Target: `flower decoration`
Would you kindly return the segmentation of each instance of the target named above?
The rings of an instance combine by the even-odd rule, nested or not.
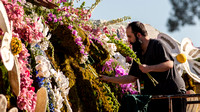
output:
[[[177,41],[171,37],[163,33],[161,33],[158,35],[158,39],[162,41],[166,48],[171,54],[174,60],[175,65],[180,75],[182,75],[184,70],[185,71],[190,75],[188,76],[192,77],[195,81],[200,82],[200,70],[199,68],[200,64],[197,60],[200,56],[200,49],[196,47],[193,46],[192,41],[188,38],[184,38],[181,43],[181,44]]]

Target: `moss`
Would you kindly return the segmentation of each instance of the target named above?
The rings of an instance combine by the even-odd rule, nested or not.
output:
[[[101,73],[101,69],[103,65],[101,64],[107,60],[111,59],[110,58],[109,54],[107,50],[103,48],[103,46],[97,42],[93,40],[93,44],[91,44],[90,48],[90,52],[89,53],[92,58],[93,58],[94,62],[95,62],[92,66],[96,69],[97,73]]]

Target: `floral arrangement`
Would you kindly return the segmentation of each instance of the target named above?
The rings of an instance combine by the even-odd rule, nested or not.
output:
[[[60,6],[53,9],[46,9],[48,8],[34,6],[25,2],[26,1],[11,3],[3,0],[4,5],[8,15],[9,21],[13,21],[13,36],[11,44],[12,53],[18,56],[18,60],[20,65],[20,73],[21,83],[20,94],[17,98],[17,105],[20,110],[33,112],[34,110],[35,112],[37,96],[35,92],[41,87],[45,87],[48,93],[48,98],[47,111],[55,112],[64,111],[75,111],[80,108],[86,111],[118,111],[120,105],[116,97],[117,96],[113,91],[110,85],[103,83],[95,78],[102,72],[103,62],[105,62],[113,56],[117,49],[116,45],[113,43],[108,43],[109,39],[104,32],[110,32],[107,27],[101,28],[101,26],[95,27],[90,20],[91,14],[94,9],[100,2],[100,0],[98,0],[88,9],[84,6],[85,2],[83,2],[81,6],[76,8],[73,7],[73,1],[58,1],[57,5]],[[123,68],[119,65],[115,67],[116,76],[126,75]],[[128,87],[131,88],[131,84],[127,85],[120,85],[123,91],[133,93]],[[103,23],[106,25],[113,24],[127,19],[129,17],[123,17],[125,18],[114,20],[113,22]],[[0,28],[1,37],[4,33]],[[89,104],[83,104],[89,101],[93,101]],[[63,54],[62,56],[58,54]]]
[[[111,58],[110,60],[106,61],[102,69],[102,72],[106,73],[108,76],[113,76],[118,77],[128,75],[128,73],[126,73],[125,69],[118,63],[120,62],[118,62],[114,59]],[[135,85],[135,84],[130,83],[128,84],[119,84],[119,85],[121,88],[123,94],[136,94],[138,93],[135,88],[136,88]]]

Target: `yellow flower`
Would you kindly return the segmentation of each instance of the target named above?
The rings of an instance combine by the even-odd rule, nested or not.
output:
[[[11,41],[11,48],[13,55],[15,55],[19,54],[22,50],[22,46],[21,39],[20,41],[17,37],[13,37]]]

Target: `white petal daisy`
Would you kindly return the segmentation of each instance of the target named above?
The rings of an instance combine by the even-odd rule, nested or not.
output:
[[[200,49],[196,47],[193,46],[192,41],[188,38],[184,38],[181,43],[181,44],[177,41],[169,36],[163,33],[161,33],[158,35],[158,39],[162,41],[167,49],[169,50],[171,54],[174,59],[175,67],[176,65],[177,70],[181,76],[183,74],[183,70],[185,70],[195,81],[200,82],[200,62],[196,61],[196,59],[200,57]]]

